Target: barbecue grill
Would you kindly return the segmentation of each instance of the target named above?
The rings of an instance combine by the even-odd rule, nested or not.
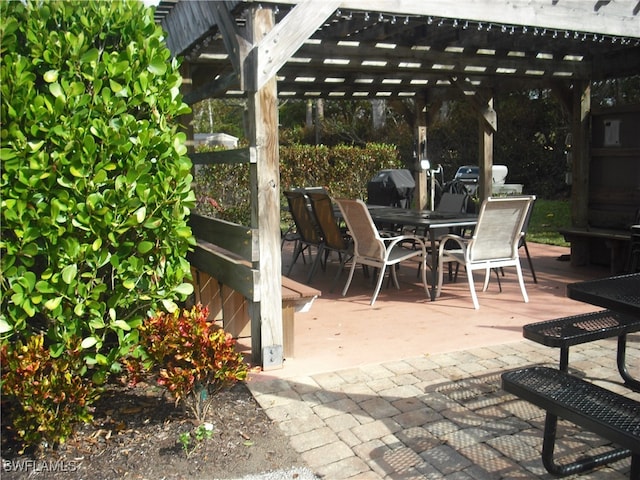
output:
[[[410,208],[415,188],[415,182],[410,171],[405,169],[388,169],[379,171],[376,175],[367,185],[368,199],[368,204],[399,207],[404,208]]]

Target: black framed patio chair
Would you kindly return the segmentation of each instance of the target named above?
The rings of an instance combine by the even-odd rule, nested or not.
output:
[[[307,195],[310,200],[312,209],[319,226],[323,239],[316,260],[313,265],[311,274],[309,278],[312,279],[319,263],[326,269],[327,258],[333,252],[338,253],[339,264],[339,268],[330,290],[332,291],[345,265],[353,256],[352,240],[350,236],[340,228],[338,221],[334,213],[334,207],[330,196],[325,193],[318,193],[308,192]]]
[[[319,251],[323,240],[316,220],[314,219],[312,210],[308,207],[306,195],[301,191],[285,191],[284,194],[288,204],[290,213],[294,222],[299,239],[295,245],[292,261],[287,272],[287,276],[289,276],[299,256],[305,251],[311,252],[312,247]],[[306,281],[308,282],[313,272],[313,266]]]

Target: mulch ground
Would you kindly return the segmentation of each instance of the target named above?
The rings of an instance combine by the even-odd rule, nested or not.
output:
[[[304,465],[297,453],[291,449],[287,438],[275,423],[271,422],[257,403],[244,383],[239,383],[215,395],[212,407],[206,420],[214,425],[211,437],[198,441],[193,438],[197,423],[167,397],[162,389],[142,383],[134,387],[111,386],[96,404],[93,422],[79,427],[74,436],[63,445],[56,448],[49,448],[38,454],[20,454],[4,425],[2,429],[2,479],[32,479],[37,472],[38,478],[59,480],[184,479],[226,479],[283,468]],[[180,436],[188,432],[192,440],[186,450],[180,442]]]

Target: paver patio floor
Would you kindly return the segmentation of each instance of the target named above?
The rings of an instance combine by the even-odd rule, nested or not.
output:
[[[294,357],[286,360],[283,368],[254,374],[248,384],[258,402],[289,437],[292,445],[316,473],[326,479],[484,479],[553,478],[544,471],[540,458],[544,412],[500,389],[500,374],[506,370],[534,364],[557,366],[559,351],[522,339],[521,328],[526,323],[597,310],[590,306],[565,298],[566,283],[608,275],[607,268],[574,268],[557,258],[569,249],[530,244],[539,284],[532,283],[525,258],[523,264],[530,301],[523,303],[513,270],[505,272],[500,293],[494,277],[487,292],[479,292],[480,310],[473,309],[464,272],[456,283],[446,283],[441,298],[434,302],[427,299],[411,267],[400,267],[401,289],[383,288],[374,308],[368,305],[373,286],[358,270],[347,296],[340,294],[346,271],[333,293],[328,292],[337,267],[333,264],[317,274],[312,285],[323,291],[309,312],[296,314]],[[605,340],[571,348],[570,371],[640,400],[640,395],[622,387],[615,364],[615,340]],[[585,450],[606,448],[600,438],[564,422],[560,423],[557,453],[560,462],[583,454]],[[628,478],[629,462],[628,458],[579,478]],[[630,335],[628,353],[630,373],[640,372],[640,335]],[[298,263],[290,276],[303,282],[308,264]],[[283,271],[290,258],[285,251]]]

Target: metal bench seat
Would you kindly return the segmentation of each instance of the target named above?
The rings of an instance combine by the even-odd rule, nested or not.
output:
[[[617,365],[622,378],[629,387],[640,391],[640,382],[629,374],[626,365],[626,352],[627,334],[640,331],[640,319],[632,316],[619,313],[609,310],[601,311],[528,324],[523,326],[523,337],[546,346],[560,348],[560,370],[567,371],[568,367],[569,347],[580,344],[608,338],[618,337]]]
[[[502,385],[503,389],[547,411],[542,450],[542,460],[545,467],[552,474],[562,476],[587,471],[600,466],[632,455],[630,478],[636,480],[640,477],[640,402],[608,390],[562,371],[546,367],[531,367],[502,373]],[[554,462],[553,455],[555,446],[557,422],[558,416],[601,436],[621,447],[559,466]]]

